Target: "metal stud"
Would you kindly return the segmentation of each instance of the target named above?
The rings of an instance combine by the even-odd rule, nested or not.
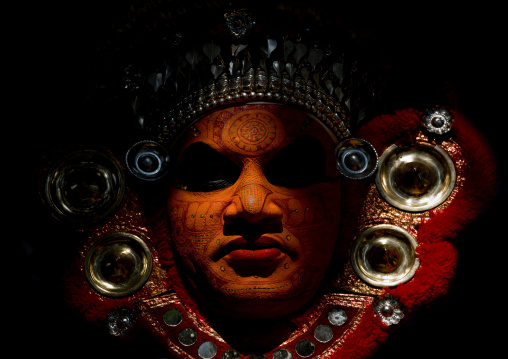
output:
[[[333,331],[331,327],[327,325],[322,324],[317,327],[314,331],[314,338],[318,341],[322,343],[326,343],[330,341],[333,337]]]
[[[108,315],[107,320],[107,324],[110,334],[114,336],[119,336],[123,335],[134,325],[136,321],[136,317],[133,310],[127,307],[117,307]]]
[[[452,115],[444,108],[437,107],[435,108],[427,109],[424,113],[422,117],[423,123],[426,129],[430,132],[436,133],[441,135],[450,131],[454,120]]]
[[[197,331],[190,327],[186,327],[188,328],[185,328],[179,333],[178,338],[179,341],[182,345],[187,346],[193,345],[197,340]]]
[[[225,351],[222,356],[221,359],[240,359],[241,357],[239,353],[233,350],[229,349],[230,350]]]
[[[381,320],[384,324],[388,326],[398,324],[404,316],[402,307],[398,300],[392,297],[385,298],[379,298],[374,301],[373,305],[373,309],[375,313]]]
[[[306,339],[302,339],[296,344],[295,349],[296,353],[301,357],[307,357],[311,356],[314,352],[315,350],[315,346],[313,342],[312,344],[312,341]]]
[[[275,351],[273,355],[273,359],[292,359],[293,357],[291,353],[291,352],[286,349],[280,349],[276,351]]]
[[[198,350],[198,354],[201,358],[206,359],[210,359],[214,357],[217,353],[217,348],[215,344],[209,341],[205,341],[199,346]]]
[[[169,308],[171,309],[167,310],[163,317],[163,320],[166,325],[171,326],[175,326],[179,325],[182,321],[183,317],[181,312],[178,309],[174,308]]]
[[[339,308],[336,308],[331,310],[328,314],[328,319],[331,324],[335,326],[341,326],[345,324],[347,320],[347,314],[344,310]]]

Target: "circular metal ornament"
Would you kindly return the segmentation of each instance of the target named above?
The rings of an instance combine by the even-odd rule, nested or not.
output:
[[[222,356],[221,359],[240,359],[241,357],[239,353],[231,349],[225,351]]]
[[[151,274],[152,266],[152,258],[150,250],[141,238],[134,234],[122,232],[115,232],[106,235],[89,249],[85,257],[84,264],[84,269],[86,277],[91,286],[98,292],[108,297],[123,297],[131,295],[140,289],[146,282]]]
[[[388,326],[398,324],[404,316],[403,310],[401,305],[397,299],[391,298],[383,298],[379,299],[376,299],[373,304],[373,309],[375,313],[381,320],[384,324]]]
[[[376,187],[384,199],[393,206],[399,209],[411,212],[425,211],[436,207],[444,202],[451,193],[455,185],[456,177],[455,167],[451,158],[443,149],[436,145],[424,144],[417,144],[409,146],[402,146],[392,145],[381,156],[376,179]]]
[[[337,169],[345,176],[352,179],[363,179],[369,177],[376,171],[378,164],[378,156],[376,151],[370,143],[364,140],[355,138],[349,138],[338,144],[335,151],[335,156]]]
[[[133,145],[126,153],[126,163],[129,170],[134,176],[142,180],[149,181],[154,181],[159,179],[167,173],[169,166],[169,154],[163,146],[156,142],[146,140],[148,141],[141,141]]]
[[[213,342],[207,341],[201,344],[198,349],[198,354],[201,358],[206,359],[210,359],[214,357],[217,353],[217,348],[216,346]]]
[[[347,320],[347,314],[343,309],[337,308],[336,309],[332,309],[328,314],[328,319],[331,324],[335,326],[341,326],[345,324]]]
[[[106,151],[91,149],[72,151],[50,168],[45,178],[42,189],[42,195],[45,202],[50,207],[57,218],[76,225],[87,225],[95,223],[111,215],[119,206],[123,198],[125,190],[124,175],[121,167],[117,160]]]
[[[136,321],[136,317],[134,311],[126,307],[117,307],[108,315],[107,320],[107,326],[111,335],[115,336],[119,336],[123,335],[134,325]]]
[[[327,325],[322,324],[317,327],[314,331],[314,337],[318,342],[325,343],[329,342],[333,337],[333,331],[331,327]]]
[[[448,133],[451,129],[452,125],[454,121],[453,117],[446,109],[440,108],[433,108],[426,110],[422,117],[423,123],[426,129],[430,132],[441,134]]]
[[[189,346],[193,344],[197,341],[197,331],[190,327],[185,328],[179,332],[178,339],[181,344],[185,346]]]
[[[355,240],[351,249],[351,256],[350,256],[352,267],[357,275],[363,280],[369,284],[376,287],[389,287],[409,281],[413,277],[416,270],[419,266],[419,261],[416,255],[415,249],[418,245],[413,236],[403,229],[393,225],[384,224],[371,227],[362,232]]]
[[[293,357],[290,351],[286,349],[280,349],[276,351],[275,351],[273,355],[273,359],[292,359]]]
[[[182,313],[176,308],[172,308],[165,312],[165,313],[163,317],[163,320],[165,324],[169,326],[173,326],[173,327],[178,325],[182,322],[183,318],[183,317]]]
[[[295,350],[297,354],[301,357],[308,357],[312,355],[314,353],[315,349],[315,345],[311,341],[306,339],[301,339],[295,346]]]

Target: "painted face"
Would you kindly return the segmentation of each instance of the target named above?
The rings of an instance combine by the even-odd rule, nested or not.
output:
[[[204,303],[216,311],[242,317],[273,317],[285,315],[298,309],[310,300],[320,286],[332,256],[340,227],[340,192],[339,173],[334,166],[333,153],[336,142],[319,122],[300,110],[283,105],[258,103],[233,107],[217,111],[197,121],[187,137],[180,140],[174,176],[174,185],[170,191],[168,203],[173,244],[191,287]]]

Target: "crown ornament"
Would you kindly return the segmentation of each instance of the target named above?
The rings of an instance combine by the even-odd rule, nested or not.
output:
[[[178,136],[196,120],[210,111],[221,107],[253,101],[283,103],[299,107],[311,113],[325,125],[339,140],[351,137],[351,127],[363,119],[372,103],[374,96],[366,75],[358,69],[358,62],[347,54],[342,41],[331,41],[307,28],[284,28],[283,22],[258,23],[253,15],[245,8],[225,13],[221,21],[211,21],[212,25],[208,30],[201,23],[199,37],[177,31],[163,37],[149,66],[134,64],[127,67],[125,74],[125,87],[132,95],[132,106],[136,117],[147,138],[167,147],[171,146]]]

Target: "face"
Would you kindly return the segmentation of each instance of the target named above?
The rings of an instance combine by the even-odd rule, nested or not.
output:
[[[319,122],[304,112],[284,105],[259,103],[233,107],[217,111],[200,119],[179,143],[173,181],[168,202],[173,246],[193,291],[211,310],[239,317],[273,317],[285,315],[298,309],[310,300],[320,286],[332,256],[338,235],[340,223],[340,192],[339,174],[332,159],[336,141]]]

